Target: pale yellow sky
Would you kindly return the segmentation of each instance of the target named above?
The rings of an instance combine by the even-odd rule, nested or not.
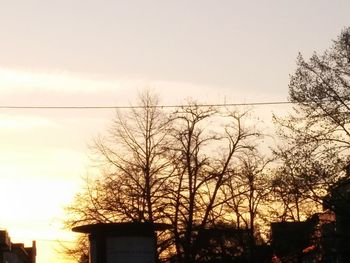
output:
[[[288,81],[295,68],[296,57],[299,51],[309,57],[313,51],[321,52],[329,46],[343,28],[350,25],[350,2],[346,0],[274,1],[197,0],[187,1],[133,0],[129,1],[65,0],[56,1],[30,0],[24,1],[12,0],[0,2],[0,106],[96,106],[127,105],[135,99],[138,91],[149,87],[159,93],[163,104],[179,104],[189,97],[205,103],[232,103],[264,101],[285,101],[288,95]],[[71,241],[73,235],[60,229],[64,206],[68,204],[79,190],[89,165],[87,144],[99,133],[103,133],[114,115],[114,110],[68,110],[0,109],[0,195],[1,205],[0,228],[7,228],[14,242],[24,242],[29,246],[32,239],[38,242],[38,263],[49,263],[63,262],[62,255],[57,254],[54,240]],[[269,127],[272,112],[279,113],[286,112],[282,106],[255,107],[256,114]]]

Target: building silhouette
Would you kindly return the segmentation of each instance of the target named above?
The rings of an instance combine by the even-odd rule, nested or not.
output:
[[[35,263],[36,261],[36,244],[34,240],[31,247],[25,247],[24,244],[20,243],[12,243],[7,231],[5,230],[0,230],[0,263]]]

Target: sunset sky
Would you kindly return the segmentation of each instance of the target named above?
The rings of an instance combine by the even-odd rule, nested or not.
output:
[[[70,203],[73,197],[82,187],[82,179],[89,170],[88,145],[96,135],[105,131],[114,115],[114,109],[8,109],[3,106],[126,106],[135,100],[138,91],[148,88],[155,90],[160,96],[163,105],[181,104],[189,97],[204,103],[233,103],[287,101],[289,75],[293,73],[298,51],[308,58],[314,51],[321,52],[330,47],[343,28],[350,25],[350,0],[269,1],[201,0],[131,0],[127,1],[67,0],[2,0],[0,4],[0,148],[0,227],[8,230],[13,242],[24,242],[29,246],[34,239],[38,244],[38,263],[64,262],[63,255],[57,253],[56,240],[71,242],[74,237],[70,232],[62,230],[63,207]],[[271,113],[284,111],[282,106],[261,106],[254,109],[266,123],[270,123]]]

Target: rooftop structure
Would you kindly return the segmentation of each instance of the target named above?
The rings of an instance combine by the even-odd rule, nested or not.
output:
[[[134,222],[129,223],[115,223],[105,224],[101,223],[81,226],[73,228],[72,231],[89,234],[90,250],[89,263],[105,263],[109,262],[122,263],[152,263],[156,262],[156,236],[155,231],[165,230],[169,228],[169,225],[165,224],[157,224]]]
[[[24,244],[20,243],[12,243],[7,231],[5,230],[0,230],[0,263],[35,263],[36,261],[36,242],[34,241],[33,240],[32,247],[25,247]]]

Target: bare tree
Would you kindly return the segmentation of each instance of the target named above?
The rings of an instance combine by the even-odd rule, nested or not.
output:
[[[245,245],[247,252],[246,258],[247,262],[255,262],[257,245],[262,245],[262,231],[267,233],[266,222],[269,217],[266,212],[269,205],[269,195],[271,190],[270,185],[270,172],[268,168],[269,160],[261,156],[257,150],[253,148],[251,151],[246,152],[240,156],[234,165],[230,170],[231,175],[221,190],[226,199],[224,208],[229,216],[225,218],[234,221],[237,230],[246,232],[245,239]]]
[[[266,160],[256,152],[250,152],[242,157],[240,165],[237,170],[231,181],[229,181],[228,188],[231,194],[232,199],[227,201],[227,205],[237,213],[236,217],[240,218],[243,224],[243,227],[250,230],[250,235],[252,239],[252,245],[254,245],[254,237],[256,233],[256,221],[260,216],[262,220],[264,216],[263,210],[267,207],[268,196],[271,190],[270,185],[271,180],[267,166],[270,162],[270,160]],[[241,202],[239,209],[236,205],[240,200]],[[238,197],[238,201],[234,200]]]
[[[295,189],[297,191],[300,184],[304,186],[304,198],[305,194],[317,202],[321,202],[329,186],[333,185],[339,178],[340,173],[349,162],[350,136],[350,28],[345,28],[332,47],[321,55],[315,54],[307,61],[300,54],[297,61],[297,70],[291,77],[289,88],[290,101],[295,103],[294,113],[285,118],[274,118],[279,125],[281,138],[283,139],[283,145],[275,152],[285,165],[283,171],[289,179],[297,183]],[[293,203],[298,198],[295,194]],[[294,193],[300,196],[302,192]]]
[[[67,208],[68,218],[66,225],[71,228],[82,224],[102,222],[118,222],[133,221],[154,223],[163,221],[164,217],[162,212],[167,205],[166,198],[168,178],[172,173],[170,163],[165,157],[165,152],[168,145],[169,123],[166,117],[158,106],[158,98],[147,90],[139,96],[139,107],[134,107],[126,111],[118,111],[116,116],[106,136],[101,136],[95,140],[93,147],[93,159],[100,172],[99,176],[86,180],[86,190],[77,195],[74,203]]]
[[[169,211],[169,219],[174,226],[173,230],[176,248],[177,262],[195,262],[198,248],[198,242],[204,229],[222,221],[224,216],[223,207],[226,201],[220,190],[231,175],[230,170],[242,154],[253,149],[252,140],[260,134],[245,128],[242,122],[244,117],[236,112],[228,112],[221,114],[214,108],[203,108],[193,104],[175,111],[174,117],[173,146],[171,151],[176,173],[172,181],[173,189],[171,200],[172,206]],[[210,127],[217,127],[211,130]]]
[[[304,144],[314,144],[323,152],[327,150],[340,154],[345,151],[346,153],[350,146],[350,114],[350,40],[350,27],[343,31],[330,50],[321,55],[314,54],[307,63],[300,54],[297,63],[297,70],[291,77],[289,88],[290,101],[297,103],[294,114],[283,123],[285,127],[292,131],[292,137],[296,142]]]
[[[282,148],[279,152],[279,158],[282,162],[281,166],[275,169],[273,178],[271,184],[273,201],[270,208],[276,211],[272,215],[273,220],[284,221],[302,221],[321,209],[320,197],[326,194],[327,189],[324,184],[320,184],[316,181],[319,180],[318,176],[314,174],[310,174],[310,169],[305,162],[306,156],[298,157],[302,152],[299,148],[297,153],[291,153]]]
[[[76,196],[76,201],[68,209],[70,216],[66,224],[69,228],[86,223],[132,221],[172,224],[171,233],[161,233],[158,237],[158,254],[162,260],[175,260],[179,262],[195,262],[200,247],[200,240],[206,229],[222,223],[226,215],[225,205],[230,196],[223,195],[221,190],[232,176],[232,170],[239,166],[243,157],[253,153],[256,146],[253,142],[259,137],[259,133],[246,127],[243,122],[247,115],[227,110],[223,111],[210,107],[202,107],[192,104],[177,109],[166,117],[158,106],[157,100],[148,93],[141,95],[141,108],[133,108],[128,112],[119,112],[107,136],[98,138],[93,146],[96,164],[101,172],[100,176],[86,181],[86,190]]]

